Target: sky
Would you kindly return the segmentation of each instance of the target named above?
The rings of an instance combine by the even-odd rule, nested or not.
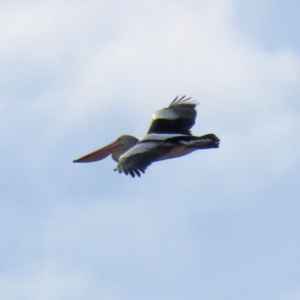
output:
[[[0,150],[0,300],[77,300],[81,299],[126,300],[142,299],[271,300],[300,300],[300,193],[299,189],[300,151],[300,47],[298,35],[300,3],[295,0],[243,0],[87,1],[15,1],[0,1],[0,113],[0,132],[2,140]],[[197,121],[193,129],[195,136],[214,132],[221,140],[220,148],[195,152],[185,157],[154,163],[140,179],[113,172],[116,164],[111,158],[93,164],[73,164],[72,160],[103,146],[125,133],[141,138],[147,131],[153,112],[168,105],[178,95],[185,95],[199,101]]]

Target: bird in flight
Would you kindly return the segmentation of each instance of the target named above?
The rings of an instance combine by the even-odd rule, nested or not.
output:
[[[154,162],[167,159],[174,158],[186,155],[196,150],[214,148],[218,148],[220,140],[216,135],[212,133],[200,136],[196,136],[192,135],[190,130],[195,123],[197,113],[195,108],[198,103],[190,98],[183,97],[179,98],[177,96],[168,107],[155,112],[152,117],[152,122],[146,135],[140,139],[134,137],[129,135],[124,135],[120,137],[112,143],[102,148],[73,161],[79,163],[93,162],[104,159],[111,154],[113,158],[118,164],[115,170],[121,173],[129,174],[133,177],[138,176],[145,172],[146,168]]]

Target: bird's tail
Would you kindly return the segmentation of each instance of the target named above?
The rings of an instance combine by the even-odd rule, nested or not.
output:
[[[199,149],[206,149],[215,148],[219,148],[220,139],[214,134],[208,134],[204,135],[196,138],[198,139],[194,142],[193,146],[196,146],[198,150]]]

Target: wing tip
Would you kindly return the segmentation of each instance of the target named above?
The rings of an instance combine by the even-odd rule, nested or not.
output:
[[[141,173],[145,173],[145,169],[141,168],[139,169],[135,168],[131,168],[127,166],[120,166],[122,167],[116,166],[118,167],[114,169],[114,171],[118,171],[119,174],[123,173],[127,176],[129,175],[133,178],[135,178],[135,176],[140,177],[141,177]]]
[[[184,95],[183,96],[179,98],[179,96],[177,95],[174,100],[170,103],[169,107],[180,105],[199,105],[200,103],[196,100],[192,100],[191,101],[192,97],[185,98],[187,97]]]

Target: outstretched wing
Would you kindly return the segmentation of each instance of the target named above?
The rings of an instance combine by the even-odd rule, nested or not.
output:
[[[160,110],[154,113],[152,118],[153,120],[147,134],[153,133],[157,133],[161,134],[163,133],[176,134],[182,134],[189,135],[191,134],[190,130],[195,123],[197,113],[195,108],[198,103],[184,96],[180,98],[177,96],[171,103],[168,107]]]
[[[163,143],[159,141],[149,141],[145,142],[139,143],[130,149],[126,152],[119,158],[119,162],[115,171],[117,170],[120,173],[124,172],[127,176],[129,174],[134,178],[136,174],[139,178],[141,176],[141,172],[144,173],[146,169],[151,163],[155,161],[160,157],[167,153],[172,149],[172,145],[170,144]]]

